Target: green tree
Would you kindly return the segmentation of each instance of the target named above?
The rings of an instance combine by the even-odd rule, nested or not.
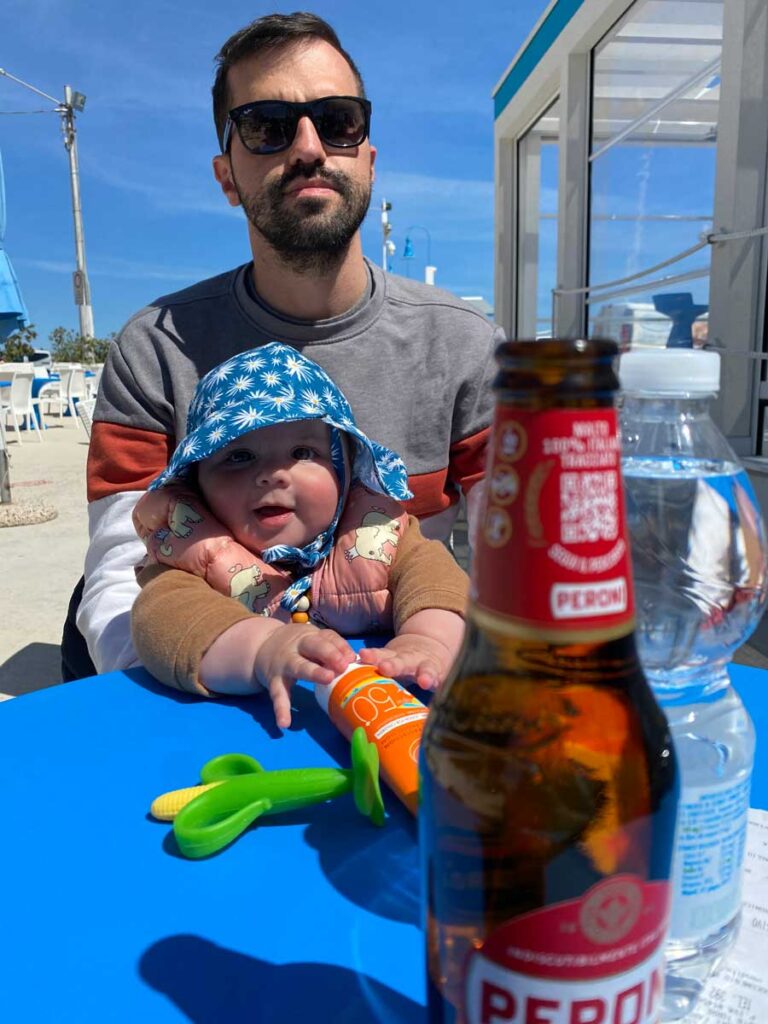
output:
[[[77,362],[87,364],[104,363],[110,345],[115,338],[114,332],[105,338],[86,337],[69,329],[60,326],[53,329],[49,335],[52,356],[53,362]]]
[[[33,324],[28,324],[9,335],[4,342],[0,342],[0,362],[22,362],[25,356],[31,358],[34,354],[35,350],[32,343],[37,337],[37,332]]]

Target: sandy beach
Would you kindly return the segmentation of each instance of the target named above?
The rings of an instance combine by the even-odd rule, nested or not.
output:
[[[32,518],[40,507],[54,507],[57,516],[49,521],[0,528],[0,577],[2,584],[0,623],[0,695],[12,696],[61,682],[59,645],[70,595],[81,574],[88,540],[85,472],[88,442],[84,429],[67,417],[45,416],[47,428],[40,443],[34,433],[23,432],[23,443],[16,441],[14,431],[7,432],[12,498],[12,506],[0,505],[3,518]]]

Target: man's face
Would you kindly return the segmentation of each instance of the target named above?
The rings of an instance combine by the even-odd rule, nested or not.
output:
[[[234,130],[228,153],[213,160],[217,178],[233,206],[241,203],[257,236],[261,236],[278,255],[297,270],[321,269],[340,260],[358,230],[370,202],[375,150],[367,139],[357,148],[334,148],[323,143],[309,117],[301,118],[291,147],[273,155],[251,155]],[[326,96],[359,94],[355,78],[345,59],[327,43],[319,40],[291,44],[268,55],[241,61],[228,71],[231,108],[256,100],[275,99],[304,102]]]

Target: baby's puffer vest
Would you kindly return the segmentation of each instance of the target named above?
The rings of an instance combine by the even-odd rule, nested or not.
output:
[[[372,492],[356,483],[351,489],[336,531],[334,546],[328,556],[312,574],[312,584],[308,592],[310,621],[349,635],[388,631],[392,629],[392,601],[388,587],[390,571],[399,541],[407,527],[408,517],[401,504],[384,495]],[[237,600],[254,613],[290,622],[292,612],[280,606],[280,599],[296,576],[275,565],[270,565],[218,529],[211,530],[209,518],[188,491],[175,502],[169,517],[171,531],[160,531],[147,542],[156,560],[203,576],[212,588]]]

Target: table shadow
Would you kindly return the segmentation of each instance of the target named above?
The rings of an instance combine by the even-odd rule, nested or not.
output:
[[[388,818],[383,828],[377,828],[361,816],[350,816],[351,807],[338,801],[324,807],[326,813],[309,823],[304,834],[305,842],[317,851],[320,867],[328,881],[342,896],[369,912],[387,919],[419,927],[421,918],[420,899],[420,877],[416,823],[408,811],[400,807],[395,797],[387,790],[384,795],[388,810]]]
[[[333,965],[304,962],[276,964],[225,948],[199,936],[181,934],[161,939],[146,950],[139,961],[138,969],[142,980],[154,990],[164,995],[194,1024],[288,1024],[308,1020],[317,1024],[423,1024],[426,1012],[422,1006],[386,985],[352,969]]]
[[[61,651],[59,645],[34,642],[24,646],[0,665],[0,692],[10,696],[18,696],[53,686],[61,683]]]
[[[212,698],[179,690],[158,681],[143,668],[126,669],[123,674],[145,690],[181,704],[197,704],[214,700],[217,705],[237,708],[249,716],[272,739],[280,740],[285,732],[276,725],[272,705],[266,693],[261,692],[253,695],[231,696],[220,695]],[[308,731],[310,735],[314,735],[309,727],[314,719],[323,720],[325,716],[318,706],[312,692],[304,686],[300,685],[294,688],[292,699],[292,714],[293,722],[288,731]]]

